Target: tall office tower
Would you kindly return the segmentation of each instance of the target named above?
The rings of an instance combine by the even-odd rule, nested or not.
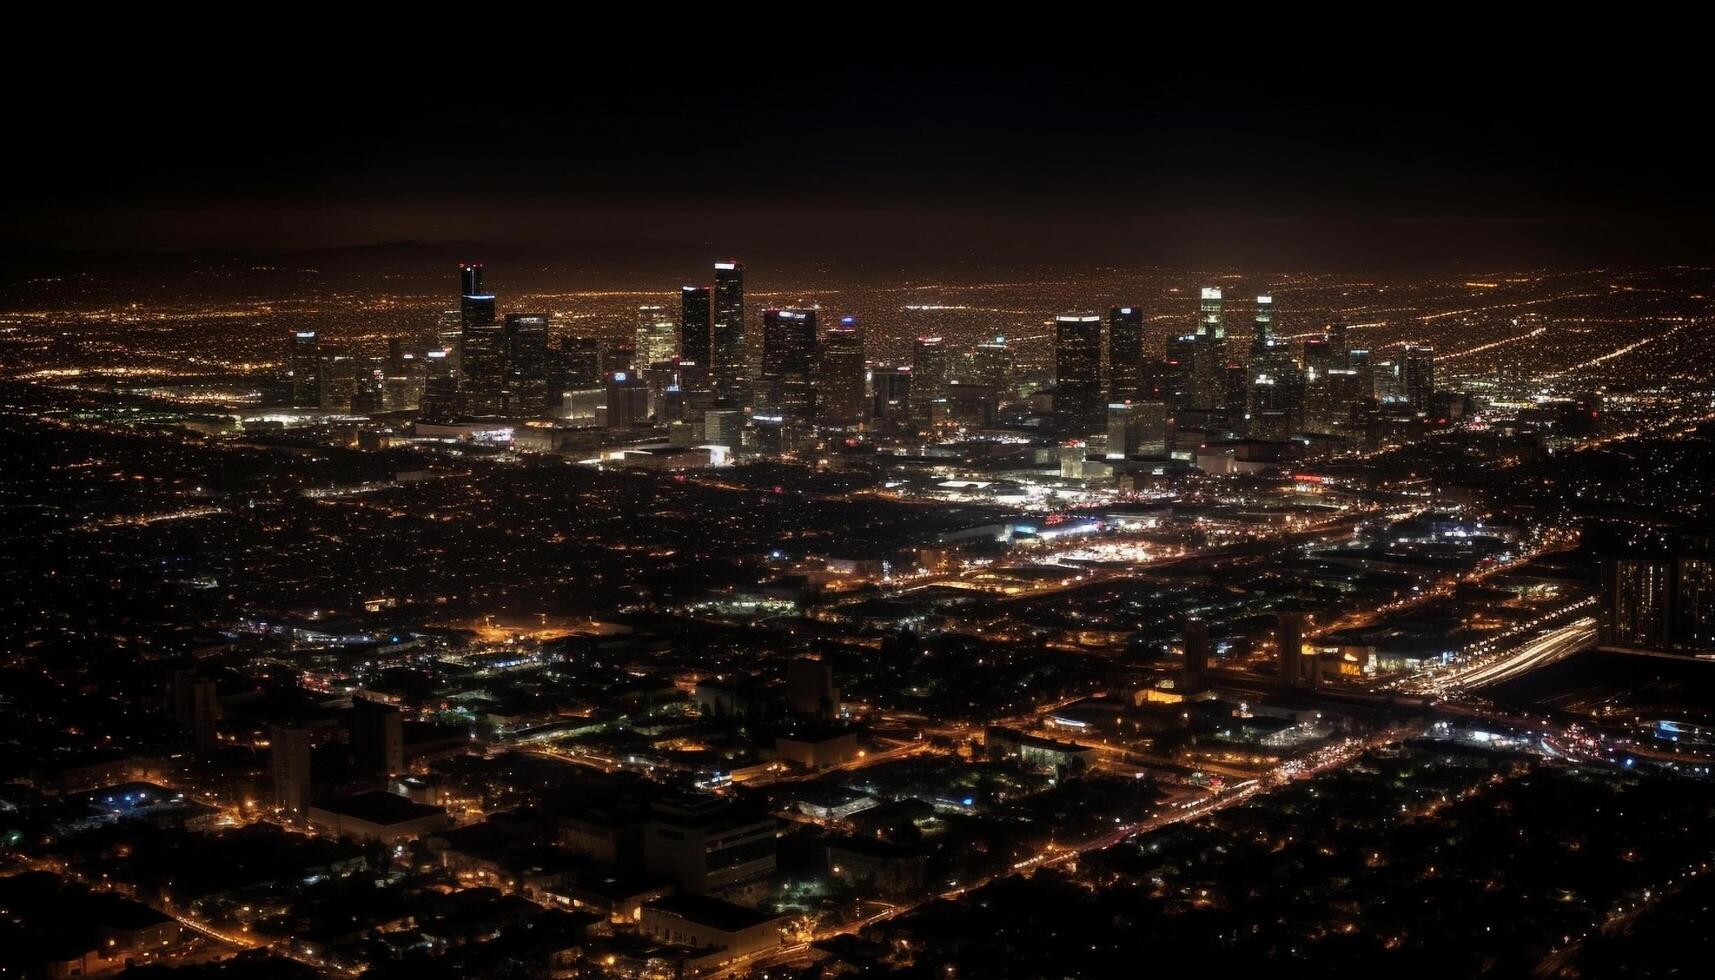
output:
[[[1278,681],[1285,686],[1313,686],[1314,658],[1303,654],[1305,615],[1300,612],[1282,612],[1277,614],[1275,635]]]
[[[1198,341],[1194,333],[1169,338],[1166,343],[1165,374],[1167,400],[1176,410],[1192,408],[1192,375],[1197,358]]]
[[[391,775],[405,771],[402,730],[403,714],[395,707],[358,697],[353,703],[349,732],[352,757],[358,771],[373,774]]]
[[[1203,287],[1201,291],[1199,313],[1196,335],[1200,337],[1208,337],[1218,340],[1225,340],[1225,331],[1223,313],[1223,295],[1220,287]]]
[[[1189,408],[1200,410],[1214,410],[1222,408],[1226,402],[1224,372],[1227,361],[1225,351],[1225,332],[1222,308],[1222,290],[1214,287],[1206,287],[1201,290],[1200,310],[1192,353],[1189,389]]]
[[[1257,296],[1253,339],[1249,354],[1247,412],[1254,414],[1265,411],[1292,413],[1302,409],[1305,376],[1299,369],[1289,345],[1278,338],[1273,329],[1273,302],[1270,296]]]
[[[744,417],[741,411],[726,409],[705,410],[703,417],[704,423],[704,438],[708,443],[735,449],[741,445],[744,423]]]
[[[1168,438],[1169,408],[1167,403],[1157,400],[1131,402],[1131,422],[1136,431],[1137,443],[1135,455],[1151,458],[1160,458],[1168,456]]]
[[[917,337],[913,347],[912,378],[910,382],[910,402],[912,419],[920,424],[928,424],[932,415],[931,408],[935,401],[946,398],[952,378],[952,353],[941,337]]]
[[[1667,560],[1647,559],[1621,559],[1604,563],[1603,571],[1603,609],[1599,628],[1601,641],[1604,645],[1630,649],[1663,650],[1670,648],[1672,635],[1673,563]]]
[[[461,310],[455,309],[442,312],[439,316],[436,328],[436,343],[439,349],[444,352],[444,362],[447,368],[446,376],[452,378],[455,384],[461,379],[463,323]]]
[[[601,367],[602,373],[606,375],[618,372],[630,372],[638,369],[636,348],[631,343],[622,343],[607,346],[602,350]]]
[[[636,330],[636,343],[638,366],[645,367],[660,362],[671,360],[677,353],[677,338],[678,326],[668,314],[665,307],[657,305],[639,306],[639,320]]]
[[[1144,317],[1141,308],[1130,306],[1109,308],[1108,363],[1109,381],[1107,398],[1111,403],[1144,398],[1142,390],[1142,374],[1145,357]]]
[[[1191,618],[1186,621],[1183,640],[1184,663],[1181,678],[1181,686],[1185,694],[1197,694],[1206,689],[1208,664],[1211,658],[1212,646],[1207,623],[1199,618]]]
[[[1103,422],[1103,411],[1101,371],[1101,319],[1095,314],[1080,313],[1055,316],[1055,376],[1054,415],[1056,431],[1062,435],[1085,436],[1101,429]]]
[[[399,338],[390,338],[388,345],[388,354],[384,365],[383,410],[390,412],[415,411],[419,408],[426,383],[426,372],[424,360],[417,357],[415,353],[404,350]]]
[[[998,402],[1008,401],[1014,396],[1014,358],[1004,336],[997,336],[992,339],[978,343],[973,349],[971,371],[974,383],[987,386]]]
[[[1241,362],[1231,361],[1224,366],[1224,377],[1225,383],[1220,407],[1230,419],[1240,419],[1246,411],[1249,387],[1247,366]]]
[[[311,799],[311,763],[312,733],[310,728],[303,726],[277,726],[271,729],[271,764],[274,786],[274,803],[286,819],[300,821],[306,818]]]
[[[797,657],[789,663],[786,674],[788,699],[794,712],[828,719],[838,712],[839,700],[831,666],[827,661],[808,657]]]
[[[1304,425],[1307,431],[1322,434],[1335,434],[1350,423],[1354,407],[1369,397],[1364,391],[1360,374],[1356,370],[1336,368],[1329,371],[1307,392]]]
[[[601,385],[603,381],[604,350],[601,342],[594,338],[566,337],[561,340],[557,355],[556,373],[561,390],[583,390]]]
[[[742,264],[735,261],[716,262],[713,302],[713,357],[716,388],[730,397],[739,394],[746,381],[748,368],[748,349],[746,343],[744,313],[744,272]]]
[[[1426,346],[1408,345],[1404,348],[1402,376],[1405,399],[1415,412],[1428,413],[1435,389],[1433,359],[1434,349]]]
[[[769,309],[763,312],[763,355],[761,383],[758,387],[758,400],[786,416],[800,420],[814,417],[814,392],[812,386],[819,357],[816,310]]]
[[[458,410],[458,395],[456,375],[450,360],[450,352],[441,347],[426,352],[424,358],[424,377],[421,397],[418,409],[422,415],[433,417],[446,417],[456,414]]]
[[[323,349],[319,369],[320,409],[326,412],[348,413],[352,411],[358,385],[358,366],[355,358],[348,351]]]
[[[606,427],[611,430],[625,430],[648,421],[649,393],[647,385],[643,378],[634,372],[621,371],[610,374],[606,381],[607,406]]]
[[[1327,337],[1330,353],[1329,370],[1346,369],[1351,367],[1350,361],[1349,328],[1344,319],[1336,319],[1330,326],[1327,332]]]
[[[1122,460],[1139,453],[1142,439],[1139,414],[1133,408],[1141,403],[1127,402],[1110,402],[1107,407],[1107,432],[1105,458],[1111,460]]]
[[[355,367],[355,379],[351,409],[354,414],[368,415],[382,411],[384,407],[386,380],[384,361],[368,358],[357,360]]]
[[[319,408],[321,401],[319,378],[320,360],[317,331],[311,330],[292,330],[289,335],[288,364],[291,380],[292,406],[299,408]]]
[[[706,387],[711,376],[713,349],[713,320],[711,286],[684,285],[681,290],[680,333],[679,337],[681,362],[686,374],[686,386],[692,388]]]
[[[542,416],[549,412],[549,381],[551,370],[548,336],[549,317],[543,314],[507,314],[503,327],[506,375],[504,410],[513,416]]]
[[[896,433],[908,427],[912,413],[912,368],[908,366],[878,366],[872,373],[872,399],[870,415],[881,429],[890,433]]]
[[[1140,396],[1142,400],[1167,402],[1171,405],[1177,404],[1174,394],[1179,365],[1175,362],[1162,358],[1150,358],[1145,361],[1140,372]]]
[[[471,414],[494,415],[504,411],[507,382],[507,371],[504,328],[497,323],[495,296],[484,291],[482,266],[478,264],[460,264],[461,357],[462,391],[465,410]]]
[[[862,334],[855,316],[844,316],[825,336],[822,343],[819,409],[822,420],[833,425],[851,425],[863,421],[865,404],[865,360]]]
[[[1367,349],[1352,348],[1347,351],[1348,368],[1357,376],[1357,388],[1360,400],[1365,400],[1377,397],[1371,352]]]
[[[178,669],[170,672],[168,687],[169,707],[178,726],[191,735],[197,749],[206,749],[214,744],[219,713],[216,683],[213,679],[201,678],[195,669]]]

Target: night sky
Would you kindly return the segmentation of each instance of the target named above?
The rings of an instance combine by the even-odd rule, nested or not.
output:
[[[84,59],[101,86],[41,84],[8,107],[18,171],[0,201],[0,248],[13,255],[88,249],[281,251],[403,240],[531,249],[588,262],[654,256],[673,263],[729,252],[754,261],[932,271],[940,264],[1232,264],[1284,269],[1457,267],[1706,260],[1715,200],[1704,152],[1708,74],[1670,40],[1613,38],[1605,48],[1544,37],[1465,33],[1426,39],[1392,25],[1369,41],[1305,46],[1258,31],[1180,31],[1035,46],[952,35],[911,45],[743,38],[724,53],[687,29],[681,40],[587,34],[565,47],[513,50],[517,38],[472,39],[455,29],[436,44],[337,45],[333,51],[103,48]]]

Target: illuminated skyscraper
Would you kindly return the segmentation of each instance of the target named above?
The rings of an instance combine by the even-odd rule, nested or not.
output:
[[[1198,410],[1215,410],[1224,407],[1226,384],[1224,374],[1226,365],[1225,334],[1222,306],[1222,291],[1218,288],[1206,287],[1202,289],[1198,320],[1191,352],[1188,399],[1189,407]]]
[[[1271,431],[1264,435],[1269,438],[1284,438],[1296,429],[1304,411],[1305,387],[1309,372],[1300,370],[1289,345],[1276,336],[1273,325],[1274,306],[1272,296],[1257,296],[1255,318],[1247,374],[1246,412],[1253,417],[1252,429],[1258,429],[1254,417],[1267,413],[1287,432]]]
[[[1673,565],[1671,561],[1650,559],[1624,559],[1605,563],[1603,570],[1603,590],[1604,606],[1600,630],[1602,644],[1629,649],[1662,650],[1670,648],[1672,632]]]
[[[865,361],[863,339],[856,317],[846,315],[824,336],[821,354],[819,411],[824,421],[839,425],[851,425],[863,420],[865,389]]]
[[[637,353],[637,364],[640,368],[670,360],[678,353],[678,326],[668,314],[666,307],[655,305],[644,305],[639,307],[639,315],[635,338]]]
[[[1108,335],[1108,363],[1109,381],[1107,398],[1112,403],[1142,398],[1141,379],[1145,353],[1144,316],[1141,308],[1130,306],[1110,307]]]
[[[1197,336],[1221,340],[1225,339],[1222,290],[1217,287],[1203,287],[1201,293],[1198,325],[1196,332]]]
[[[1104,422],[1101,375],[1101,319],[1093,313],[1059,315],[1055,319],[1055,377],[1054,414],[1056,430],[1062,435],[1085,436],[1100,430]]]
[[[744,272],[742,264],[735,261],[716,262],[713,302],[713,354],[715,378],[718,389],[729,396],[737,394],[745,384],[748,367],[748,351],[745,334],[744,307]]]
[[[757,398],[786,416],[801,419],[811,417],[814,409],[812,382],[819,357],[816,310],[770,310],[763,312],[763,351],[762,376]]]
[[[460,309],[462,325],[461,350],[462,391],[466,411],[472,414],[493,415],[504,411],[507,384],[506,345],[504,330],[496,321],[495,296],[483,291],[483,270],[480,264],[460,265],[461,283]]]
[[[975,383],[989,388],[997,402],[1003,402],[1012,398],[1015,392],[1013,355],[1004,336],[997,336],[991,340],[984,341],[976,345],[972,353],[972,379]]]
[[[300,408],[319,408],[321,401],[319,377],[320,359],[317,333],[313,330],[294,330],[289,335],[288,364],[291,378],[292,406]]]

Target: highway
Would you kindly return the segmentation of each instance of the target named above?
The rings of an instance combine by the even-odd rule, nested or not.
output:
[[[1505,681],[1559,660],[1592,645],[1596,639],[1597,627],[1595,618],[1586,616],[1539,634],[1518,645],[1461,659],[1448,666],[1427,669],[1399,683],[1397,689],[1405,692],[1446,698]]]

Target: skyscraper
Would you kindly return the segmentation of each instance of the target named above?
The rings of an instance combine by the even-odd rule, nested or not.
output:
[[[272,728],[270,737],[271,765],[274,787],[274,804],[288,820],[305,820],[311,799],[311,761],[312,733],[310,728],[296,725],[278,726]]]
[[[1289,345],[1276,336],[1273,326],[1274,305],[1271,296],[1261,295],[1256,298],[1256,310],[1247,373],[1246,410],[1253,418],[1263,413],[1282,413],[1278,416],[1289,431],[1297,427],[1303,410],[1306,373],[1300,371]],[[1269,433],[1270,437],[1284,438],[1288,433]]]
[[[1005,336],[997,336],[992,339],[978,343],[972,351],[972,374],[974,382],[989,388],[997,402],[1003,402],[1013,397],[1015,391],[1014,382],[1014,360]]]
[[[641,368],[660,362],[671,360],[677,353],[677,337],[678,327],[668,315],[665,307],[657,305],[644,305],[639,307],[639,316],[636,332],[637,365]]]
[[[680,355],[682,367],[687,377],[686,387],[703,388],[711,376],[713,350],[711,288],[707,286],[685,285],[681,289],[680,334]]]
[[[1109,373],[1108,400],[1116,403],[1143,397],[1141,390],[1142,371],[1145,354],[1144,318],[1142,309],[1134,306],[1110,307],[1108,337],[1108,369]]]
[[[396,707],[357,697],[354,701],[350,724],[350,741],[353,759],[358,770],[365,773],[389,775],[404,772],[403,733],[403,715]]]
[[[495,296],[483,291],[483,270],[481,264],[461,264],[461,360],[463,399],[467,413],[482,415],[497,414],[504,410],[507,376],[504,329],[496,322]]]
[[[1213,410],[1221,408],[1225,401],[1225,385],[1224,372],[1226,364],[1222,290],[1215,287],[1204,287],[1202,291],[1197,325],[1192,346],[1188,397],[1189,407],[1199,410]]]
[[[912,413],[912,368],[908,366],[878,366],[872,374],[872,398],[870,415],[881,429],[890,432],[896,432],[908,426]]]
[[[358,364],[349,351],[338,349],[322,349],[318,371],[318,383],[320,394],[320,409],[326,412],[345,413],[352,411],[358,385]]]
[[[1056,430],[1062,435],[1085,436],[1101,429],[1104,420],[1101,377],[1101,319],[1093,313],[1058,315],[1055,319],[1055,376],[1054,413]]]
[[[1135,402],[1110,402],[1107,406],[1107,433],[1105,457],[1110,460],[1119,460],[1138,453],[1141,437],[1137,416],[1133,412]]]
[[[1427,413],[1435,390],[1434,371],[1434,348],[1425,346],[1406,345],[1402,361],[1402,381],[1406,401],[1414,412]]]
[[[548,382],[550,371],[550,354],[548,344],[548,316],[541,314],[507,314],[504,324],[506,380],[504,407],[508,414],[520,416],[539,416],[549,411]]]
[[[179,727],[191,735],[194,743],[200,751],[214,744],[219,713],[216,683],[213,679],[201,678],[195,669],[179,669],[172,672],[169,677],[168,694],[169,706]]]
[[[320,359],[317,332],[313,330],[293,330],[289,336],[288,364],[291,378],[292,406],[300,408],[319,408],[321,400],[319,378]]]
[[[763,359],[759,400],[789,417],[803,419],[812,416],[814,405],[812,382],[818,360],[818,341],[816,311],[770,309],[763,312]]]
[[[856,317],[844,316],[824,337],[821,354],[819,411],[823,420],[836,425],[852,425],[862,420],[864,412],[865,382],[865,364],[863,340]]]
[[[952,358],[950,349],[939,336],[917,338],[914,343],[909,397],[912,417],[921,424],[926,424],[931,420],[933,402],[946,398],[952,377]]]
[[[748,350],[746,345],[744,311],[744,270],[742,264],[735,261],[716,262],[713,302],[713,362],[717,388],[729,396],[739,393],[746,379]]]

